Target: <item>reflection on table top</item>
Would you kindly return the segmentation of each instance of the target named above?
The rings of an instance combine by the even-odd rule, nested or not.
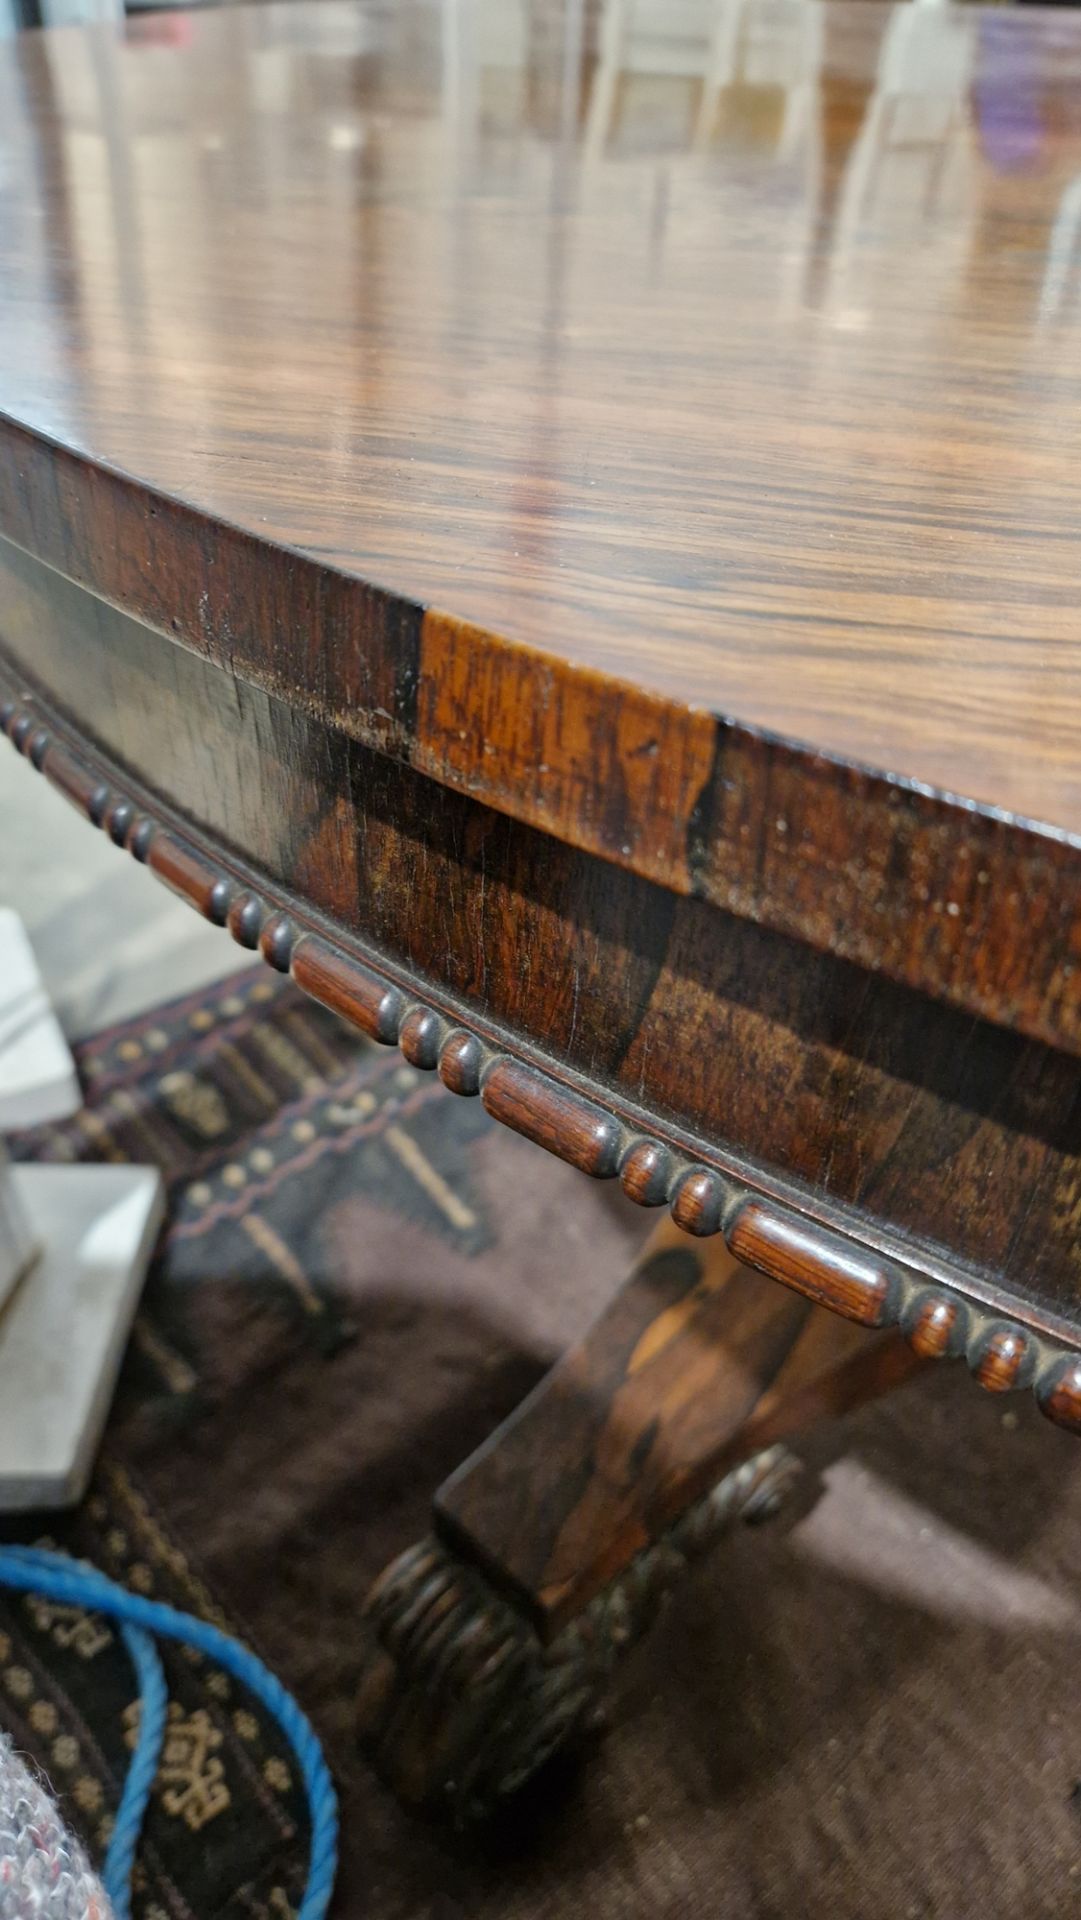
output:
[[[25,37],[0,49],[0,411],[219,516],[510,637],[834,752],[1081,833],[1081,467],[1076,452],[1081,384],[1081,22],[1075,15],[801,0],[455,0],[354,7],[327,0]]]

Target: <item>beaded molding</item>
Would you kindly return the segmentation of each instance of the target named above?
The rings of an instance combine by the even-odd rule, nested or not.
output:
[[[1043,1413],[1060,1426],[1081,1434],[1081,1345],[1020,1324],[953,1283],[945,1284],[834,1230],[624,1120],[604,1105],[481,1036],[366,960],[360,960],[264,887],[257,888],[166,820],[131,797],[132,783],[89,756],[46,711],[36,694],[0,701],[0,731],[75,807],[196,909],[315,998],[383,1045],[396,1045],[415,1068],[435,1070],[454,1094],[479,1097],[491,1116],[595,1178],[618,1177],[629,1197],[642,1206],[667,1205],[676,1224],[695,1236],[721,1233],[735,1258],[867,1328],[897,1327],[924,1358],[964,1357],[979,1385],[996,1393],[1030,1386]]]

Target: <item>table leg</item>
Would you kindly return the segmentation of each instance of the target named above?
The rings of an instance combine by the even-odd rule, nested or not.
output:
[[[783,1443],[788,1436],[887,1391],[925,1365],[897,1333],[870,1334],[737,1263],[719,1239],[694,1242],[667,1222],[656,1231],[626,1283],[582,1341],[557,1364],[528,1399],[443,1486],[436,1497],[433,1534],[397,1559],[378,1581],[366,1605],[359,1724],[362,1741],[389,1784],[409,1804],[447,1806],[461,1819],[482,1813],[520,1784],[589,1717],[618,1659],[652,1624],[666,1589],[734,1523],[766,1518],[780,1507],[800,1468]]]

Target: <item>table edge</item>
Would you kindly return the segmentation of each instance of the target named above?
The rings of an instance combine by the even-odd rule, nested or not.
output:
[[[463,1017],[452,1002],[277,888],[180,817],[97,748],[87,750],[78,735],[0,656],[0,732],[75,808],[147,867],[164,884],[313,997],[381,1044],[398,1047],[412,1066],[437,1072],[452,1093],[479,1097],[490,1116],[594,1178],[616,1178],[637,1205],[667,1206],[677,1224],[696,1237],[721,1233],[735,1258],[867,1328],[899,1327],[916,1350],[928,1358],[964,1358],[978,1383],[995,1393],[1029,1386],[1048,1419],[1081,1433],[1081,1329],[976,1277],[932,1261],[906,1245],[894,1250],[851,1218],[851,1210],[823,1203],[628,1104],[578,1075],[569,1076],[472,1012]]]
[[[456,791],[682,896],[694,897],[1048,1044],[1081,1053],[1081,904],[1081,836],[870,767],[508,638],[226,521],[0,413],[0,535],[34,559],[190,651]],[[306,633],[304,679],[280,634]]]

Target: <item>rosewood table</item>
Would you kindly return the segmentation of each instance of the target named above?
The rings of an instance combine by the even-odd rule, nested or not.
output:
[[[358,1631],[361,1732],[402,1794],[468,1811],[507,1791],[582,1720],[616,1655],[651,1619],[662,1585],[734,1518],[772,1511],[791,1477],[787,1436],[941,1358],[962,1358],[985,1389],[1030,1388],[1052,1421],[1081,1429],[1081,30],[1075,15],[773,0],[411,0],[357,7],[332,0],[33,35],[0,49],[0,667],[3,731],[78,808],[166,884],[325,1004],[571,1165],[670,1215],[591,1334],[437,1495],[432,1535],[383,1576]]]

